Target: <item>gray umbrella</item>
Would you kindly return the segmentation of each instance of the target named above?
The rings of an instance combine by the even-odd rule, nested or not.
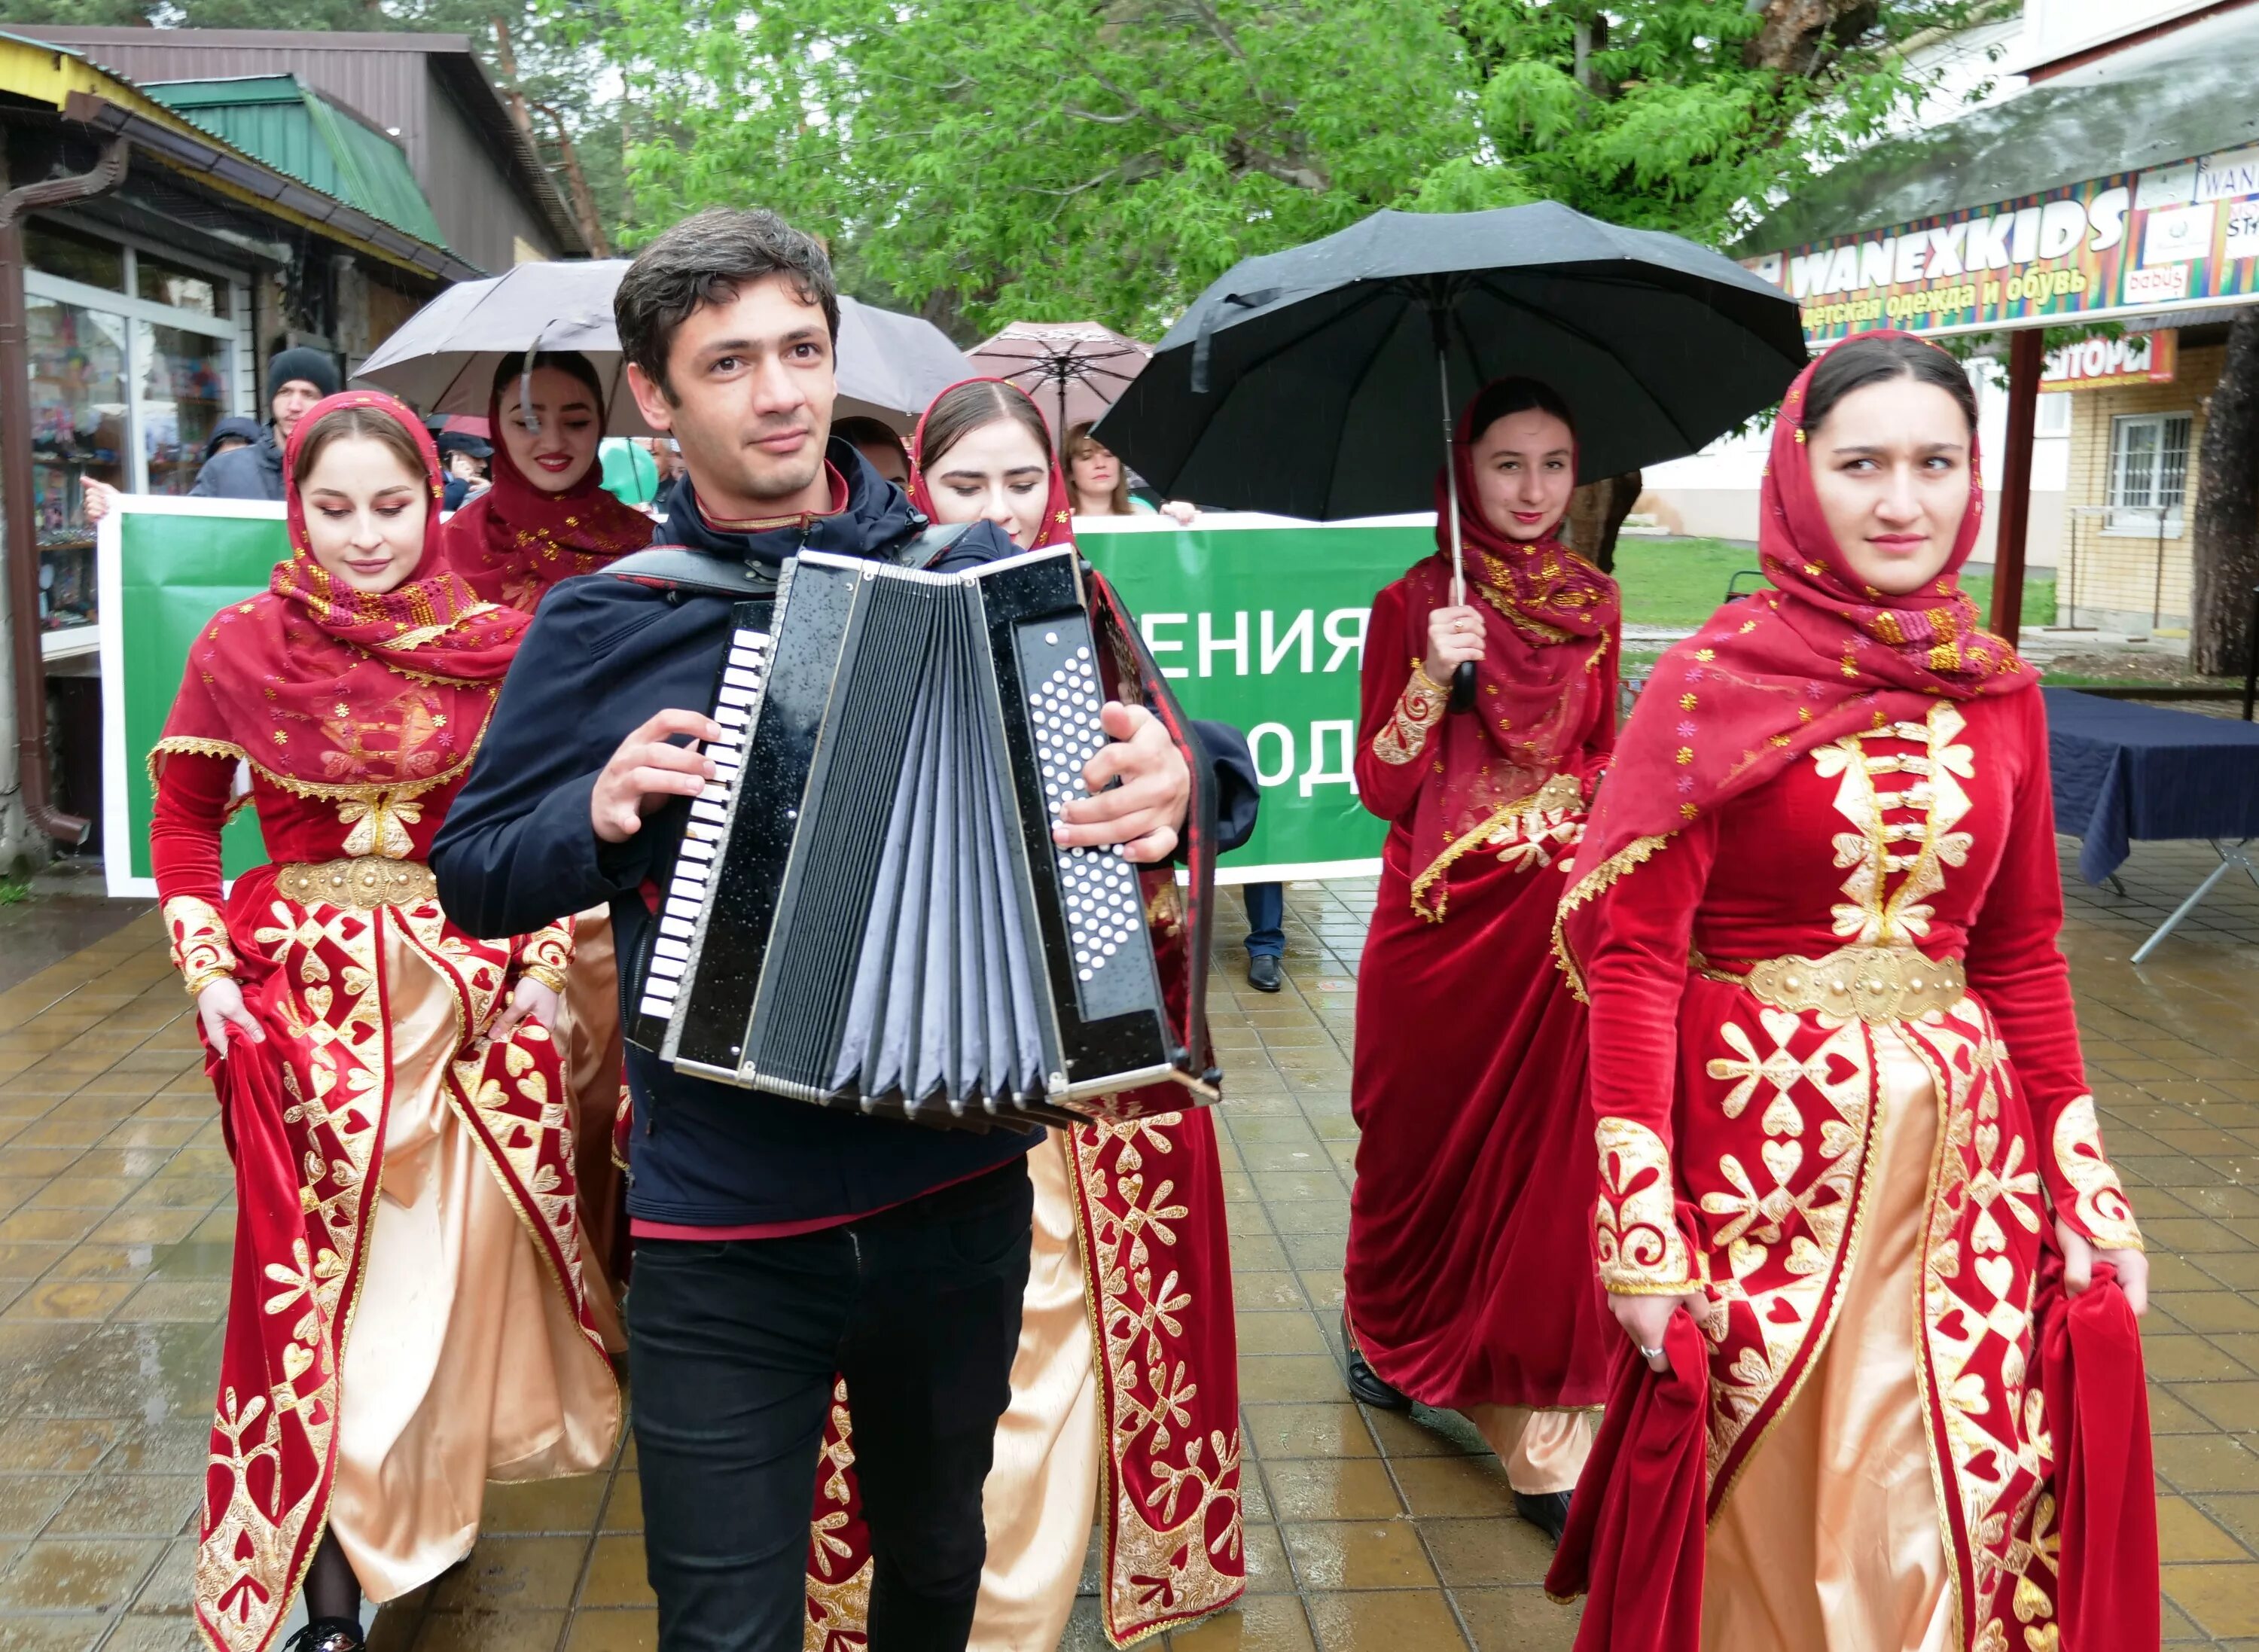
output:
[[[1456,474],[1448,462],[1453,409],[1492,378],[1522,374],[1549,383],[1571,407],[1578,438],[1580,481],[1603,477],[1691,452],[1778,399],[1806,360],[1798,305],[1779,289],[1716,253],[1666,233],[1621,229],[1550,202],[1473,214],[1381,212],[1308,246],[1244,261],[1202,293],[1093,433],[1170,496],[1324,520],[1418,510],[1432,499],[1440,462],[1445,476],[1456,602],[1463,602]],[[1455,685],[1455,705],[1472,694],[1470,666]]]
[[[428,414],[461,413],[485,417],[495,374],[504,360],[522,358],[530,349],[577,351],[589,358],[603,384],[609,435],[652,435],[625,385],[624,365],[613,318],[612,298],[629,260],[526,262],[500,276],[448,288],[411,317],[363,363],[355,378],[391,392]],[[835,416],[865,413],[907,433],[933,395],[974,369],[940,331],[923,319],[874,309],[842,296]]]

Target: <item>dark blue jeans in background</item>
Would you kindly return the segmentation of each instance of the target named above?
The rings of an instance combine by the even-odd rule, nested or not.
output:
[[[1283,917],[1284,911],[1283,886],[1276,882],[1242,885],[1249,929],[1245,945],[1250,957],[1282,958],[1284,950]]]
[[[810,1505],[835,1375],[847,1382],[856,1465],[875,1562],[868,1620],[870,1652],[964,1652],[985,1556],[981,1498],[998,1420],[1006,1407],[1030,1263],[1031,1192],[1023,1160],[843,1226],[790,1237],[721,1241],[638,1240],[628,1310],[633,1427],[641,1475],[648,1578],[658,1598],[661,1652],[801,1652]]]

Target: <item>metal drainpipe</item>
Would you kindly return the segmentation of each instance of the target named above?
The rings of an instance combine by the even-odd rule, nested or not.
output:
[[[120,137],[109,144],[95,167],[84,174],[24,185],[0,196],[0,490],[4,490],[5,561],[18,723],[18,773],[23,804],[32,824],[51,837],[75,846],[87,841],[90,822],[63,812],[53,801],[47,732],[45,669],[38,623],[39,563],[32,497],[31,420],[23,215],[31,210],[89,198],[117,188],[127,172],[129,142]]]

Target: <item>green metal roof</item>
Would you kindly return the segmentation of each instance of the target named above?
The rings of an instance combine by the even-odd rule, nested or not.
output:
[[[2252,65],[2259,61],[2259,6],[2247,6],[2207,18],[2119,52],[1923,132],[1877,145],[1814,180],[1740,241],[1737,253],[1769,253],[2027,196],[2108,175],[2259,143],[2259,98],[2252,91]]]
[[[229,79],[165,82],[143,86],[145,93],[191,122],[267,164],[435,246],[445,246],[444,236],[401,148],[288,74]]]

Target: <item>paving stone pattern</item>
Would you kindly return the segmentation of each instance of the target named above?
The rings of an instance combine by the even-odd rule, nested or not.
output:
[[[191,1024],[153,917],[139,915],[0,993],[0,1652],[167,1652],[195,1644],[187,1618],[193,1523],[232,1253],[232,1180]],[[1515,1519],[1500,1465],[1457,1418],[1364,1412],[1342,1390],[1336,1326],[1355,1142],[1348,1095],[1356,967],[1373,891],[1369,881],[1289,892],[1286,991],[1266,997],[1244,986],[1237,900],[1227,897],[1213,1011],[1232,1098],[1222,1111],[1242,1356],[1250,1593],[1241,1609],[1168,1638],[1178,1652],[1565,1648],[1575,1619],[1543,1597],[1543,1541]],[[2204,845],[2141,845],[2125,870],[2123,895],[2078,883],[2066,842],[2070,951],[2098,1100],[2152,1244],[2156,1303],[2146,1327],[2163,1536],[2168,1641],[2259,1649],[2259,892],[2239,876],[2141,971],[2126,962],[2134,943],[2213,863]],[[633,1451],[627,1445],[602,1474],[491,1492],[483,1538],[466,1565],[376,1618],[374,1643],[387,1652],[621,1652],[655,1645]],[[1076,1652],[1102,1648],[1092,1599],[1082,1600],[1065,1644]]]

